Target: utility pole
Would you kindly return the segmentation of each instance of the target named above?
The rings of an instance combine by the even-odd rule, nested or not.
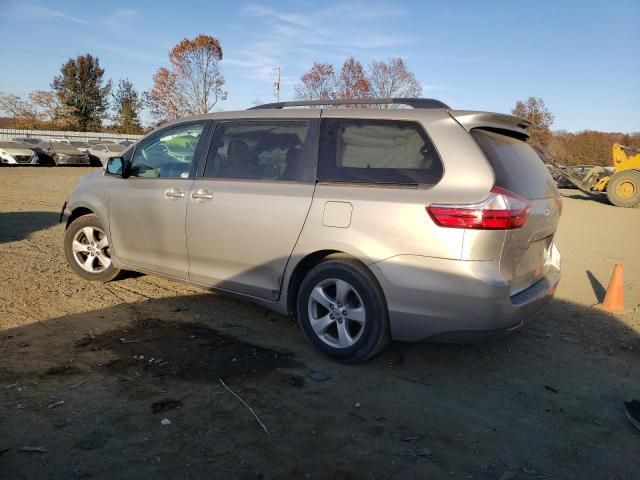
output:
[[[281,71],[280,66],[278,66],[273,69],[277,71],[277,78],[275,82],[274,81],[274,85],[276,100],[278,103],[280,100],[280,89]]]

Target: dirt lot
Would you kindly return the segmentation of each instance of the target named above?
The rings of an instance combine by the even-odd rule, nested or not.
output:
[[[62,251],[63,226],[57,223],[58,212],[69,190],[88,169],[18,168],[0,171],[0,478],[70,478],[309,478],[313,479],[434,478],[497,479],[640,478],[640,434],[625,419],[622,401],[640,397],[640,209],[615,208],[569,191],[557,240],[563,256],[563,279],[556,299],[521,331],[502,340],[468,346],[395,343],[364,366],[344,366],[319,358],[305,343],[292,320],[243,302],[149,276],[134,276],[104,285],[84,282],[67,268]],[[627,316],[611,317],[589,307],[602,296],[615,262],[624,263]],[[220,378],[251,406],[269,431],[269,437],[239,400],[221,386]],[[313,370],[325,373],[329,379],[319,383],[308,376]],[[47,452],[24,452],[22,447],[44,447]]]

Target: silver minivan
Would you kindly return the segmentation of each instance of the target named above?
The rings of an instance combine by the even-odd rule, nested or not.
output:
[[[562,205],[552,177],[527,140],[528,121],[510,115],[454,110],[434,99],[371,99],[347,101],[289,102],[259,106],[245,111],[216,113],[180,119],[155,130],[118,157],[110,158],[105,169],[84,177],[64,205],[69,212],[64,248],[70,267],[87,280],[110,281],[123,270],[150,273],[237,295],[283,314],[294,315],[309,342],[321,353],[343,362],[360,362],[379,352],[391,338],[404,341],[467,341],[515,330],[551,300],[560,277],[560,258],[553,241]],[[383,108],[401,103],[414,108]]]

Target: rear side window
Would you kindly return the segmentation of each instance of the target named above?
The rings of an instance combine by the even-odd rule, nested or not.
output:
[[[205,168],[204,177],[224,179],[312,182],[314,177],[316,148],[317,124],[306,120],[242,120],[238,121],[221,122],[217,125]]]
[[[353,119],[323,119],[321,124],[320,145],[318,168],[318,180],[355,183],[391,184],[410,185],[433,185],[441,179],[443,172],[442,164],[432,144],[419,124],[408,121]]]
[[[496,179],[496,185],[531,200],[553,197],[556,192],[555,184],[547,168],[531,146],[521,140],[502,134],[491,131],[479,129],[474,129],[471,133],[490,163],[494,171]]]

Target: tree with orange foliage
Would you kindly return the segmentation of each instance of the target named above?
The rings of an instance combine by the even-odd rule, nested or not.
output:
[[[301,99],[308,100],[321,100],[366,98],[370,97],[370,83],[360,62],[350,56],[343,64],[338,77],[336,77],[333,65],[326,63],[314,63],[310,71],[302,76],[299,83],[295,88],[296,96]]]
[[[297,97],[304,100],[322,100],[335,99],[336,81],[334,69],[332,65],[327,63],[314,63],[310,71],[305,74],[301,77],[301,83],[295,86],[295,92]]]
[[[555,117],[547,108],[542,98],[530,97],[525,101],[517,101],[516,105],[512,110],[512,114],[525,119],[531,122],[531,126],[526,130],[530,133],[529,142],[534,146],[545,148],[548,146],[552,134],[550,128],[553,123]]]
[[[184,39],[175,46],[169,53],[170,68],[160,68],[153,77],[153,85],[146,97],[153,116],[161,123],[188,115],[202,114],[211,112],[218,101],[227,99],[227,92],[223,90],[225,79],[221,72],[219,64],[223,57],[222,49],[218,38],[201,34],[192,39]]]
[[[364,69],[361,63],[350,56],[343,64],[337,83],[337,96],[342,99],[357,99],[370,97],[370,82],[366,76]]]
[[[408,97],[419,97],[422,93],[422,87],[414,73],[409,71],[405,62],[400,58],[392,58],[387,61],[374,61],[366,70],[361,63],[353,57],[349,57],[343,64],[340,73],[337,77],[333,66],[327,63],[314,63],[310,71],[304,74],[295,88],[296,97],[307,100],[374,98]],[[379,105],[380,108],[396,108],[389,105]],[[374,104],[367,107],[375,107]],[[359,106],[365,108],[368,106]]]

